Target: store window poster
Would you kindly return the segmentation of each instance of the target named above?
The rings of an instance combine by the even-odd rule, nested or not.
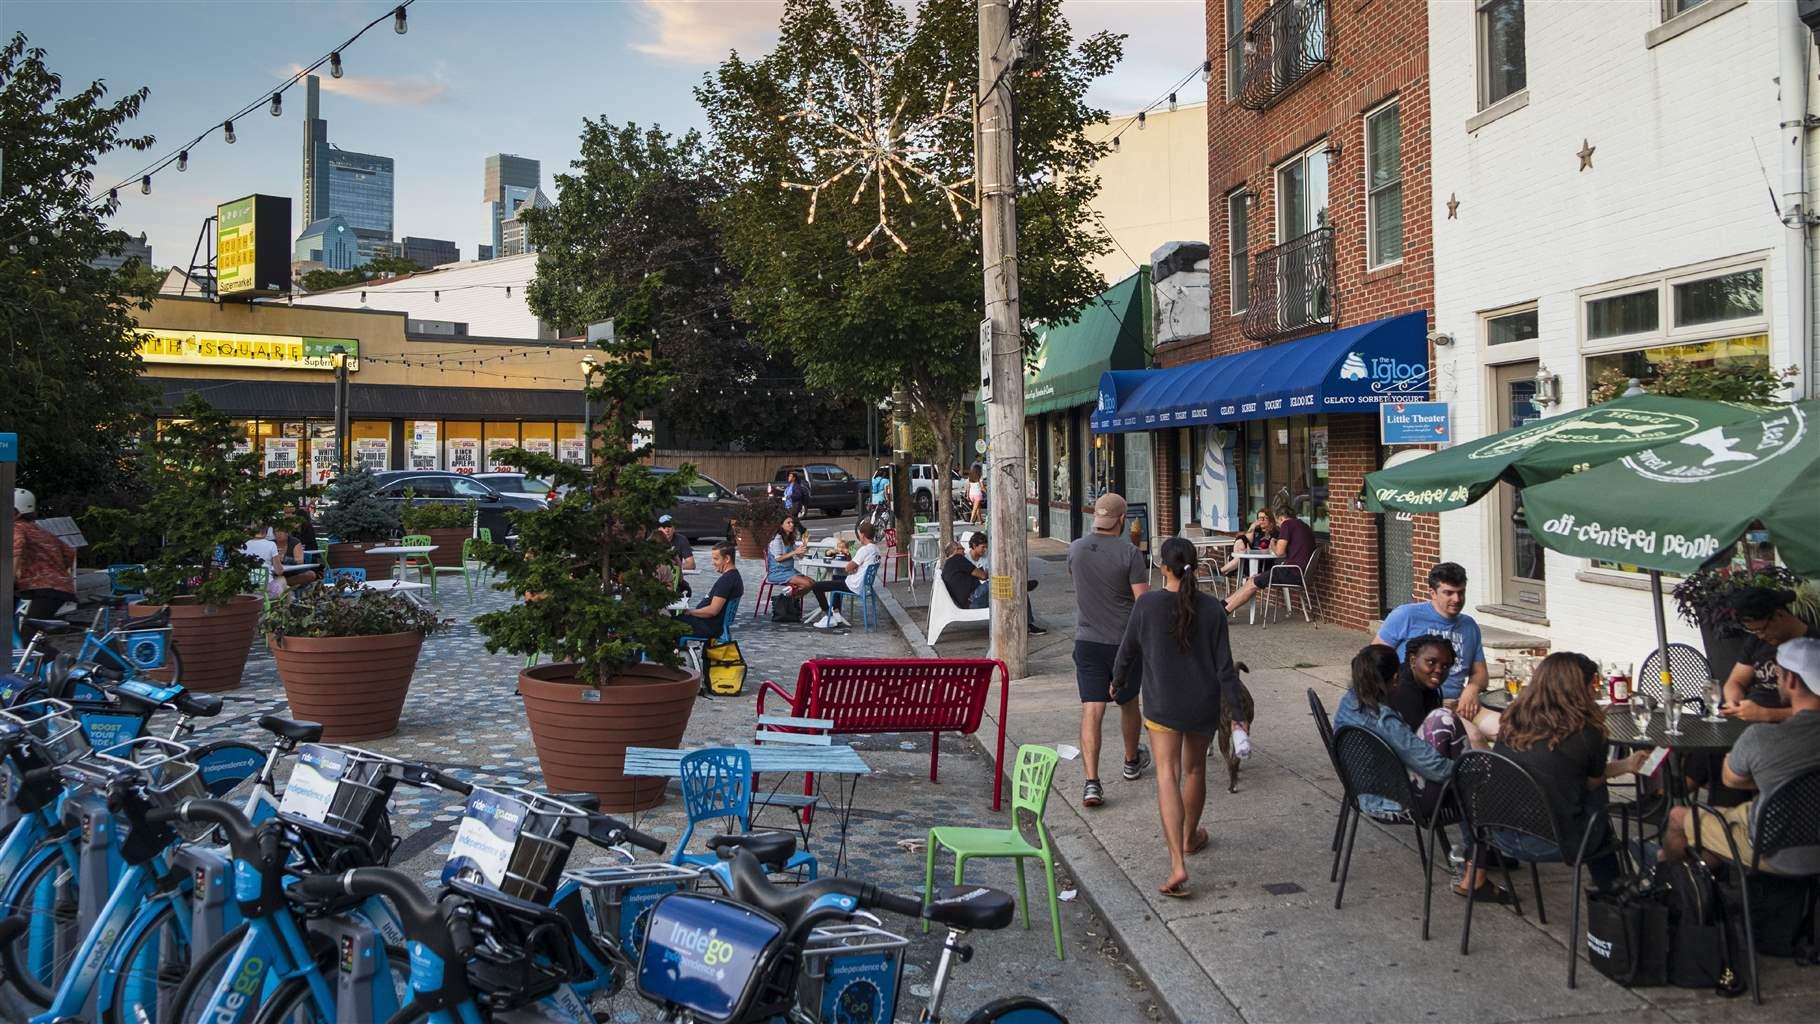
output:
[[[470,438],[452,439],[447,442],[448,470],[459,473],[470,474],[479,472],[479,463],[481,444],[479,439]]]
[[[384,438],[361,438],[354,441],[354,454],[356,463],[361,467],[376,472],[384,471],[389,468],[389,440]]]

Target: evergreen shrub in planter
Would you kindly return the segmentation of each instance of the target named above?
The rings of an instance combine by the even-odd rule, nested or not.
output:
[[[336,477],[323,496],[328,504],[320,516],[321,531],[334,540],[329,549],[329,564],[332,569],[357,568],[365,569],[369,580],[389,579],[398,559],[392,555],[370,555],[368,548],[394,545],[400,534],[400,511],[396,502],[379,496],[379,482],[373,473],[362,466]]]

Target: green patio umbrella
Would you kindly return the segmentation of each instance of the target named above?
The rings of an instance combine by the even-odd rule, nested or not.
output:
[[[1630,453],[1612,462],[1524,490],[1527,526],[1538,543],[1567,554],[1634,565],[1649,571],[1655,602],[1656,625],[1666,678],[1666,631],[1662,599],[1661,572],[1692,573],[1727,550],[1758,521],[1768,530],[1788,568],[1801,575],[1820,574],[1820,437],[1815,436],[1820,401],[1756,409],[1750,419],[1709,426],[1669,442]]]
[[[1397,467],[1367,474],[1366,503],[1371,511],[1439,512],[1470,505],[1503,481],[1523,488],[1598,466],[1655,445],[1674,441],[1715,427],[1755,418],[1763,407],[1643,394],[1558,414],[1500,433],[1462,443]]]

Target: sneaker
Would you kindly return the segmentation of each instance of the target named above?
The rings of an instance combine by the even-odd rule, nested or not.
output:
[[[1241,726],[1234,724],[1231,731],[1232,735],[1232,751],[1234,756],[1241,760],[1248,759],[1251,752],[1248,731]]]
[[[1123,762],[1122,773],[1123,778],[1128,781],[1134,781],[1140,778],[1145,768],[1149,766],[1151,758],[1147,750],[1140,745],[1136,758]]]
[[[816,621],[811,628],[826,630],[830,630],[834,628],[836,624],[833,616],[825,616]]]
[[[1028,635],[1035,636],[1046,635],[1048,631],[1044,628],[1034,623],[1030,623],[1027,628]]]
[[[817,621],[823,617],[825,613],[819,608],[814,608],[809,610],[807,616],[802,620],[804,625],[814,625]]]
[[[1082,801],[1083,806],[1096,807],[1103,805],[1104,801],[1103,789],[1100,781],[1096,779],[1088,779],[1085,783]]]
[[[836,626],[843,627],[848,627],[852,624],[842,613],[837,610],[830,614]]]

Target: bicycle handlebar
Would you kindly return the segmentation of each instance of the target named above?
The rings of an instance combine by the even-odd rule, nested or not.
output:
[[[587,820],[586,838],[600,846],[609,847],[626,841],[655,854],[663,854],[668,846],[665,842],[631,827],[611,816],[590,813]]]
[[[146,814],[146,822],[155,827],[175,821],[190,823],[205,823],[218,826],[226,833],[237,857],[244,857],[243,851],[251,850],[257,843],[257,828],[232,804],[222,800],[206,799],[190,799],[174,808],[154,808]]]
[[[433,787],[451,791],[463,796],[469,795],[474,787],[470,784],[429,765],[413,762],[404,762],[400,770],[401,780],[412,786],[420,788]]]
[[[397,911],[408,938],[434,946],[446,941],[455,955],[463,959],[473,951],[474,943],[465,921],[458,916],[451,916],[446,921],[439,905],[428,897],[411,877],[396,869],[381,867],[362,867],[335,875],[314,875],[301,878],[292,889],[296,895],[307,900],[326,902],[346,896],[362,898],[377,896],[390,901]],[[460,965],[449,965],[458,972]]]

